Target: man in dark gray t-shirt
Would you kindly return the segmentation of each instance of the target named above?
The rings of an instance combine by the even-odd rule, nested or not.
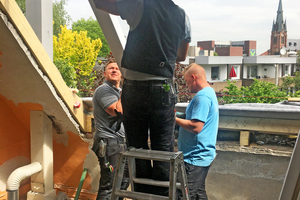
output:
[[[118,127],[118,117],[115,112],[115,110],[122,113],[121,99],[120,96],[121,91],[120,87],[121,73],[115,61],[107,63],[104,73],[105,79],[104,83],[95,90],[93,98],[93,108],[95,124],[94,144],[92,149],[96,154],[98,158],[101,170],[101,174],[98,194],[96,200],[103,200],[110,199],[112,190],[114,175],[114,168],[116,168],[118,158],[118,154],[126,150],[125,137],[123,125],[121,123],[120,130]],[[125,173],[123,180],[122,189],[126,190],[129,184],[128,173]]]

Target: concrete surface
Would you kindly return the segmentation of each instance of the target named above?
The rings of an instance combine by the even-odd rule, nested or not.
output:
[[[210,200],[274,200],[279,198],[280,193],[292,152],[293,147],[285,146],[279,146],[265,145],[261,146],[253,145],[249,147],[240,147],[237,142],[218,142],[217,147],[217,156],[211,167],[206,180],[206,189]]]

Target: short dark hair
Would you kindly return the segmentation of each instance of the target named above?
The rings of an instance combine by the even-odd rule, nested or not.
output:
[[[106,68],[109,64],[113,63],[116,63],[116,60],[114,58],[110,58],[112,59],[109,59],[106,63],[104,67],[104,72]]]

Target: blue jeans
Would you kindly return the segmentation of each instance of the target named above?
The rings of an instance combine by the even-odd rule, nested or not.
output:
[[[187,177],[189,191],[190,197],[191,200],[208,200],[205,188],[205,182],[210,166],[206,167],[195,166],[187,163],[185,161],[185,166]],[[182,200],[183,198],[181,192],[180,190],[178,200]]]
[[[164,81],[131,81],[125,80],[124,82],[121,99],[123,108],[124,122],[124,126],[129,148],[131,146],[137,148],[149,149],[148,142],[148,130],[150,130],[150,135],[151,149],[156,150],[174,152],[174,137],[175,115],[174,111],[175,101],[170,91],[166,92],[162,86]],[[168,181],[169,179],[170,164],[165,162],[154,161],[152,166],[150,160],[140,160],[136,159],[136,177],[141,178],[148,178],[158,180]],[[135,191],[168,196],[168,188],[160,188],[152,186],[139,184],[134,184]]]

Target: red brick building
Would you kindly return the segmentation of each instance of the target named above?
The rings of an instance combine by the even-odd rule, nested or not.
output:
[[[256,56],[256,41],[252,41],[248,40],[250,41],[230,41],[226,42],[212,41],[198,41],[197,43],[197,47],[201,47],[201,49],[206,50],[212,50],[216,52],[220,56]]]
[[[273,21],[273,25],[272,28],[270,46],[269,55],[279,55],[280,53],[280,49],[287,46],[287,32],[286,19],[284,22],[283,17],[282,1],[280,0],[279,3],[277,14],[276,22]]]
[[[218,55],[219,56],[243,56],[243,49],[242,47],[238,47],[230,46],[228,47],[216,47],[215,51]]]

